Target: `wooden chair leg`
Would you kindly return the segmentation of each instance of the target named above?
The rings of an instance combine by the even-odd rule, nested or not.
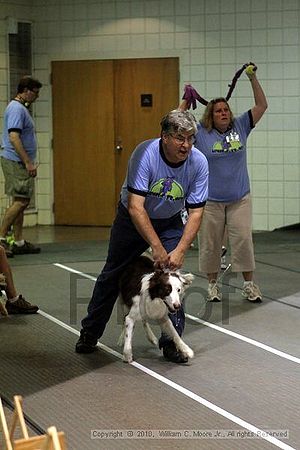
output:
[[[64,434],[62,433],[58,433],[56,428],[57,427],[53,426],[48,428],[47,433],[47,438],[45,442],[45,447],[44,445],[43,450],[63,450],[65,449],[64,440]]]
[[[21,396],[20,395],[16,395],[15,397],[14,395],[14,403],[15,407],[11,425],[10,430],[10,437],[11,441],[13,439],[13,435],[17,424],[17,422],[19,422],[23,436],[24,440],[29,438],[29,436],[27,428],[24,417],[22,406],[23,400]]]
[[[0,413],[1,427],[3,431],[3,433],[5,444],[5,450],[13,450],[8,428],[6,419],[2,402],[1,397],[0,399]]]
[[[0,397],[0,424],[3,431],[3,435],[5,442],[5,450],[38,450],[36,449],[45,450],[66,450],[65,437],[64,432],[57,432],[56,426],[49,427],[46,434],[30,437],[29,436],[22,408],[22,397],[18,395],[14,396],[15,407],[10,428],[9,430],[8,428],[3,406]],[[13,437],[18,421],[23,435],[22,439],[13,440]],[[0,447],[2,450],[1,443],[0,443]]]

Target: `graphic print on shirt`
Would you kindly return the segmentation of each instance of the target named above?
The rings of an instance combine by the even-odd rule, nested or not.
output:
[[[165,177],[167,178],[162,178],[154,183],[150,188],[149,193],[150,196],[154,196],[164,198],[170,200],[179,200],[184,198],[184,192],[182,187],[179,183],[174,180],[174,177]]]
[[[222,141],[217,141],[213,146],[212,152],[236,152],[242,149],[243,145],[240,141],[239,135],[236,131],[232,131],[224,137]]]

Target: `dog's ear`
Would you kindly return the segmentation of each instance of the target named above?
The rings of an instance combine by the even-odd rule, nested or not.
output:
[[[181,274],[181,277],[183,281],[183,283],[185,286],[186,287],[190,285],[191,285],[192,281],[194,280],[194,275],[192,273],[188,273],[186,274]]]
[[[169,296],[172,291],[172,286],[164,280],[161,278],[157,284],[156,286],[156,290],[154,298],[156,297],[159,298],[164,299]]]
[[[155,298],[164,298],[169,295],[172,290],[172,288],[168,282],[168,277],[166,273],[164,271],[160,270],[156,270],[154,274],[150,279],[149,286],[149,294],[152,300]]]
[[[159,279],[160,276],[164,273],[163,269],[159,268],[156,268],[154,272],[154,274],[153,278],[155,279]]]

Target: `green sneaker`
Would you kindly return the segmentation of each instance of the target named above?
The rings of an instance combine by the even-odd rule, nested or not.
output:
[[[15,242],[14,236],[12,233],[10,236],[9,234],[6,238],[6,242],[10,245],[13,245]]]

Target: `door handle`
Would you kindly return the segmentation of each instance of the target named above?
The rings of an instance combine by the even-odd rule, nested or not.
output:
[[[115,151],[119,152],[123,150],[122,142],[121,138],[118,138],[116,142]]]

